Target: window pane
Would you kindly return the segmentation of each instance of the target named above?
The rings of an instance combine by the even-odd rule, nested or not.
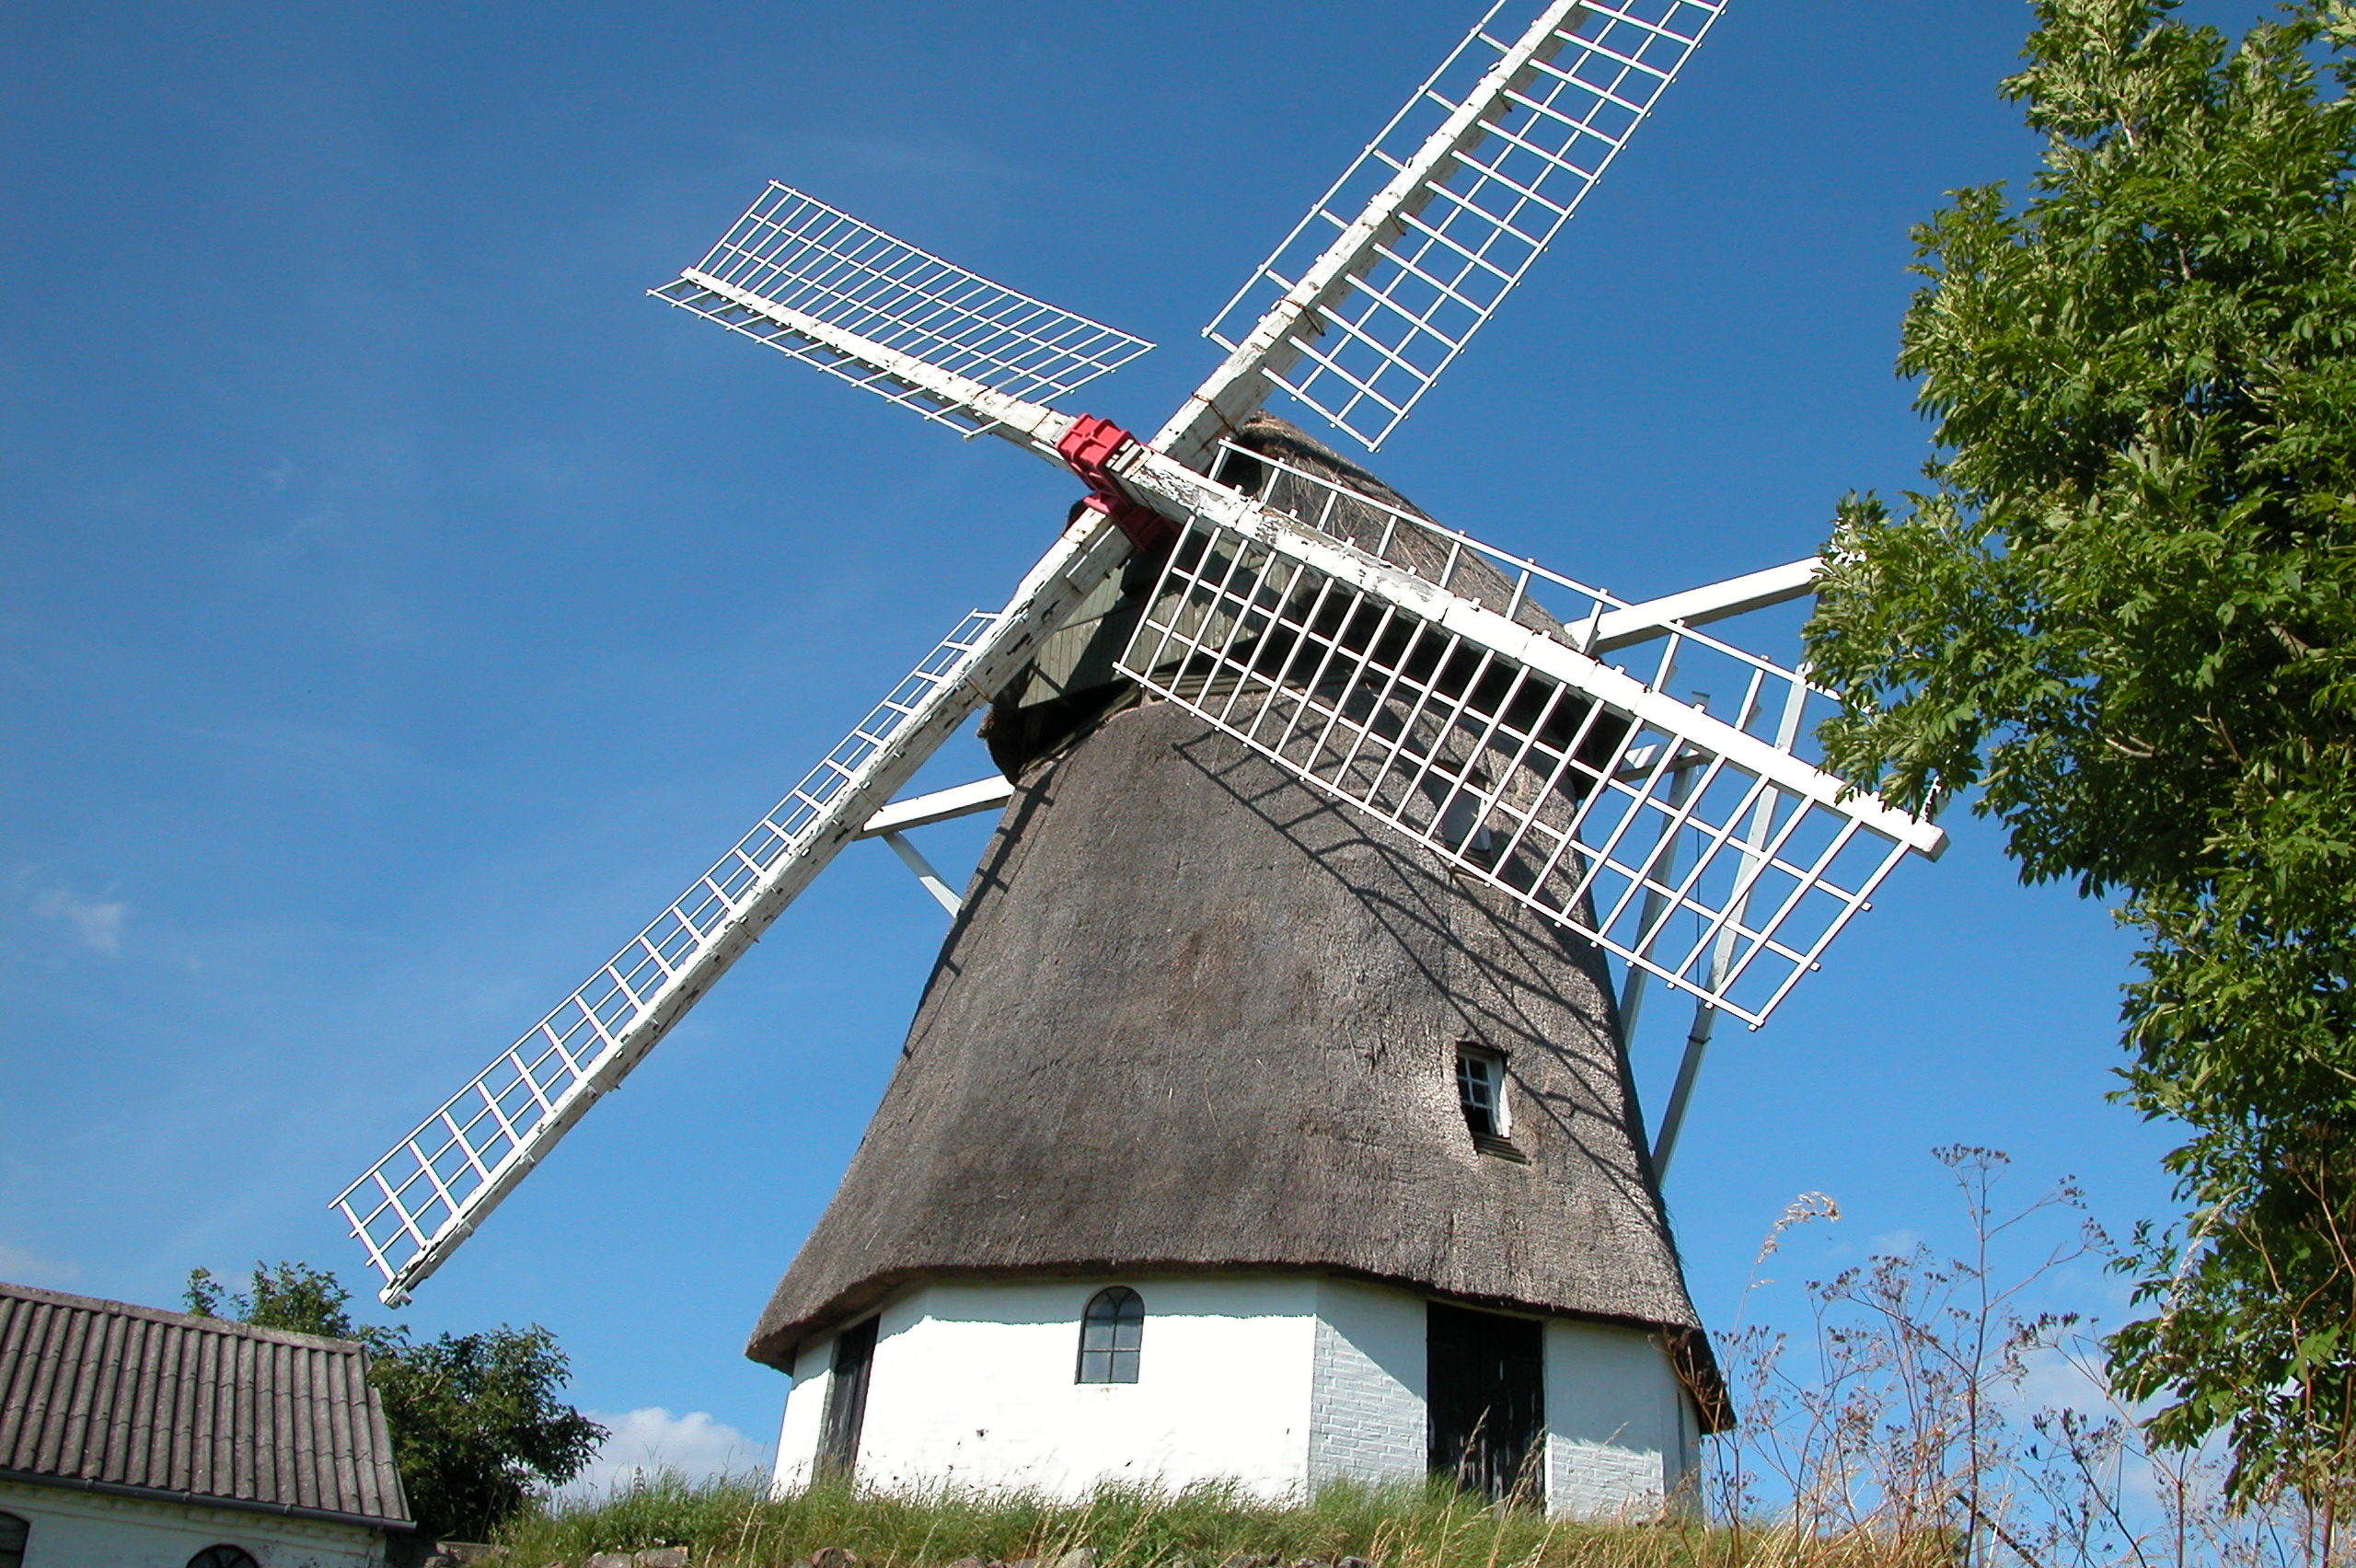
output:
[[[1498,1113],[1500,1065],[1495,1059],[1467,1052],[1458,1053],[1457,1072],[1461,1103],[1469,1127],[1475,1135],[1494,1136],[1502,1133]]]
[[[1144,1314],[1141,1297],[1128,1287],[1110,1287],[1092,1296],[1083,1313],[1076,1380],[1082,1383],[1137,1383]]]

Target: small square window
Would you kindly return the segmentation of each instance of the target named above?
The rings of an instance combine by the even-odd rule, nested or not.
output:
[[[1460,1046],[1457,1055],[1457,1079],[1461,1108],[1476,1150],[1526,1165],[1530,1159],[1510,1139],[1510,1112],[1505,1055],[1482,1046],[1468,1043]]]
[[[1496,1054],[1471,1045],[1460,1046],[1457,1056],[1457,1078],[1461,1104],[1467,1124],[1475,1138],[1504,1138],[1508,1133],[1505,1089],[1504,1059]]]

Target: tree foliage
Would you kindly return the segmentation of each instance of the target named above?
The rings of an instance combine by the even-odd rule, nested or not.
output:
[[[357,1327],[345,1309],[351,1296],[331,1273],[312,1270],[305,1264],[282,1261],[274,1269],[257,1262],[248,1294],[228,1294],[207,1268],[192,1269],[183,1298],[191,1314],[204,1317],[228,1316],[253,1326],[361,1342],[374,1346],[384,1338],[385,1331]]]
[[[405,1488],[420,1527],[472,1539],[484,1539],[493,1525],[516,1513],[537,1488],[571,1481],[594,1457],[606,1431],[556,1397],[566,1378],[567,1361],[548,1330],[536,1326],[402,1343],[396,1354],[380,1355],[373,1375],[392,1429]]]
[[[2044,163],[2025,202],[1994,187],[1961,190],[1915,233],[1924,286],[1906,317],[1900,365],[1937,431],[1925,489],[1897,509],[1854,496],[1841,507],[1808,647],[1816,671],[1848,695],[1823,737],[1834,767],[1913,807],[1975,790],[1974,810],[2000,818],[2025,880],[2071,879],[2087,895],[2112,894],[2144,940],[2124,1003],[2126,1100],[2185,1130],[2168,1162],[2189,1216],[2177,1229],[2143,1233],[2127,1259],[2145,1315],[2109,1342],[2124,1385],[2162,1403],[2154,1433],[2181,1446],[2228,1430],[2241,1496],[2293,1485],[2319,1502],[2347,1484],[2356,1430],[2356,409],[2355,10],[2344,0],[2304,0],[2235,42],[2172,17],[2173,0],[2038,0],[2023,70],[2003,86],[2044,140]]]
[[[560,1400],[569,1364],[549,1332],[537,1325],[412,1342],[404,1329],[355,1324],[346,1309],[351,1294],[328,1272],[282,1261],[274,1269],[257,1262],[247,1293],[230,1294],[202,1267],[191,1272],[184,1298],[191,1314],[230,1317],[257,1326],[357,1341],[370,1351],[370,1379],[383,1403],[405,1493],[421,1532],[430,1539],[484,1539],[497,1524],[517,1513],[537,1490],[569,1482],[594,1458],[607,1431]]]

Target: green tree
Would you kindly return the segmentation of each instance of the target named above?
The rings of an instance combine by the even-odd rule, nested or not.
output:
[[[202,1317],[228,1315],[240,1321],[260,1327],[375,1343],[383,1338],[386,1331],[357,1327],[345,1309],[351,1295],[330,1273],[313,1270],[305,1264],[282,1261],[274,1269],[257,1262],[251,1279],[249,1294],[227,1294],[208,1269],[192,1269],[183,1297],[190,1313]]]
[[[559,1397],[568,1378],[568,1362],[550,1332],[537,1325],[412,1343],[404,1329],[354,1324],[346,1309],[351,1296],[331,1273],[282,1261],[274,1269],[257,1262],[248,1293],[230,1294],[202,1267],[191,1272],[184,1297],[189,1311],[199,1316],[229,1316],[258,1326],[359,1341],[371,1352],[370,1379],[383,1403],[405,1493],[422,1533],[430,1539],[483,1539],[542,1487],[561,1486],[587,1466],[607,1433]]]
[[[523,1507],[537,1489],[570,1482],[595,1456],[607,1431],[557,1398],[567,1378],[567,1362],[550,1332],[536,1325],[403,1344],[376,1360],[372,1378],[383,1400],[409,1501],[422,1528],[477,1540]]]
[[[1906,317],[1900,365],[1937,431],[1925,489],[1897,509],[1854,496],[1840,508],[1807,650],[1818,674],[1848,694],[1823,737],[1833,767],[1913,807],[1976,790],[1974,809],[2000,819],[2026,881],[2073,880],[2084,895],[2111,895],[2143,941],[2124,1002],[2126,1100],[2184,1132],[2167,1162],[2189,1214],[2178,1228],[2142,1231],[2126,1259],[2144,1314],[2108,1343],[2123,1387],[2159,1402],[2154,1435],[2179,1446],[2227,1431],[2238,1497],[2294,1486],[2331,1516],[2356,1461],[2356,213],[2348,200],[2356,155],[2356,11],[2344,0],[2303,0],[2235,42],[2172,17],[2173,0],[2038,0],[2024,70],[2003,86],[2044,139],[2043,165],[2025,202],[1994,187],[1962,190],[1915,232],[1925,285]]]

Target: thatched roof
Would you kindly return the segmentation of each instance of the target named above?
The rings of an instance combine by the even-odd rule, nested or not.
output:
[[[1651,1175],[1600,951],[1334,803],[1173,704],[1136,702],[1108,664],[1154,577],[1142,570],[1091,608],[1096,624],[1048,651],[993,713],[993,744],[1019,784],[941,952],[885,1097],[838,1193],[775,1293],[747,1353],[787,1366],[798,1347],[919,1278],[1326,1270],[1458,1298],[1665,1329],[1715,1425],[1718,1389]],[[1507,1056],[1519,1159],[1477,1147],[1457,1102],[1455,1055],[1470,1043]],[[1336,467],[1346,466],[1275,421],[1264,423]]]

